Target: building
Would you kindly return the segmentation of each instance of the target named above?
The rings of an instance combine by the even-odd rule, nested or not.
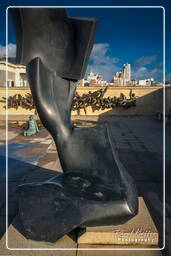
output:
[[[99,73],[95,74],[92,72],[90,72],[90,75],[89,73],[86,79],[81,79],[79,85],[82,86],[106,86],[107,82],[107,81],[104,80],[103,76],[102,76],[98,74]]]
[[[112,81],[110,82],[112,82],[114,86],[124,86],[124,73],[122,72],[116,72],[116,74],[112,77]]]
[[[7,68],[6,66],[6,62],[4,61],[0,61],[0,87],[6,87],[6,67],[7,69],[7,86],[10,87],[25,87],[29,86],[27,79],[26,72],[26,67],[23,65],[18,65],[10,63],[7,63]]]
[[[124,81],[127,82],[131,81],[131,65],[127,63],[126,64],[125,63],[123,67]]]
[[[84,78],[79,81],[79,86],[84,86],[85,81]]]
[[[138,83],[139,86],[150,86],[154,85],[154,79],[152,78],[149,79],[139,80]]]
[[[105,80],[104,80],[103,76],[97,73],[90,72],[87,77],[80,80],[78,84],[80,86],[90,86],[94,87],[103,86],[152,86],[157,85],[153,78],[141,80],[131,80],[131,65],[127,63],[123,65],[123,71],[119,72],[116,72],[116,73],[112,78],[111,82],[109,83]],[[27,79],[26,71],[26,67],[23,65],[16,65],[13,59],[15,58],[12,58],[8,60],[12,62],[7,62],[7,68],[8,72],[7,85],[9,87],[28,87],[29,85]],[[0,87],[6,87],[6,62],[5,60],[1,58],[0,61]]]
[[[130,85],[131,79],[131,65],[127,63],[125,65],[124,63],[123,70],[122,72],[116,72],[116,74],[112,77],[112,81],[110,82],[112,82],[114,86],[125,86]]]
[[[114,86],[152,86],[157,85],[153,78],[150,78],[142,80],[131,80],[131,65],[127,63],[123,65],[123,71],[121,72],[116,72],[116,73],[112,78],[113,87]]]
[[[134,79],[135,80],[133,80],[129,83],[131,83],[131,86],[138,86],[139,81]]]

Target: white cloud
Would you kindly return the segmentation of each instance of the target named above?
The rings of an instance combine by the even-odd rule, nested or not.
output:
[[[87,69],[86,76],[91,71],[103,75],[104,79],[108,81],[111,81],[112,76],[118,71],[122,71],[122,67],[118,64],[120,60],[120,59],[116,57],[112,57],[109,55],[110,45],[106,43],[102,44],[95,44],[92,50],[92,52],[90,58],[90,62]],[[158,56],[156,55],[152,55],[148,56],[142,56],[134,61],[132,64],[132,79],[136,79],[139,80],[144,79],[153,78],[157,81],[162,81],[163,71],[162,67],[162,63],[158,64],[157,62]],[[125,64],[127,62],[126,58],[125,60]]]
[[[109,49],[110,49],[110,45],[106,43],[102,44],[95,44],[92,50],[92,52],[90,58],[90,63],[87,68],[87,74],[91,71],[95,73],[99,73],[99,74],[103,75],[104,79],[105,79],[108,81],[110,81],[113,75],[114,75],[120,68],[115,64],[119,62],[119,59],[115,57],[110,57],[108,53]]]
[[[157,60],[158,56],[156,55],[152,55],[150,56],[143,56],[135,60],[133,64],[132,71],[132,78],[135,79],[139,80],[144,79],[153,78],[157,81],[162,81],[163,75],[162,62],[158,63],[157,64]],[[151,66],[148,66],[149,65]]]
[[[111,64],[109,63],[113,64],[118,62],[120,60],[117,58],[113,57],[109,57],[107,54],[108,51],[110,47],[109,44],[105,43],[103,44],[95,44],[93,47],[92,52],[90,57],[90,61],[91,60],[96,64]]]
[[[104,79],[108,81],[110,81],[112,77],[117,71],[122,71],[122,67],[117,63],[121,60],[120,59],[116,57],[112,57],[109,55],[110,45],[107,43],[100,43],[98,44],[94,44],[90,58],[90,64],[88,65],[86,75],[91,71],[103,75]],[[135,79],[140,79],[153,78],[158,81],[162,81],[163,70],[162,69],[162,63],[157,64],[157,55],[153,55],[149,56],[142,56],[134,61],[134,62],[132,66],[132,78]],[[15,57],[16,55],[16,45],[12,43],[8,43],[8,56],[11,57]],[[5,57],[6,55],[6,46],[4,46],[0,45],[0,57]],[[171,79],[171,73],[166,74],[166,81]],[[155,67],[153,68],[149,68],[148,64],[149,65],[153,65]],[[126,58],[124,62],[127,62]]]
[[[15,57],[16,55],[16,45],[11,43],[9,43],[8,46],[8,57]],[[6,55],[6,46],[4,46],[0,45],[0,57],[5,57]]]
[[[137,68],[148,65],[154,63],[157,59],[157,55],[154,55],[150,56],[145,56],[147,57],[143,56],[142,56],[134,61],[134,65],[135,69],[139,69]]]
[[[144,79],[153,78],[157,81],[162,81],[163,71],[162,69],[158,68],[148,69],[148,68],[144,66],[142,67],[141,67],[137,69],[132,71],[132,77],[135,79],[139,80]]]

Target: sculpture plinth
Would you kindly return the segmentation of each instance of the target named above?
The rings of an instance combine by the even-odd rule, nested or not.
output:
[[[18,61],[27,65],[27,72],[30,85],[36,108],[42,123],[51,134],[58,150],[59,156],[64,173],[47,182],[41,183],[24,184],[18,189],[19,197],[19,213],[24,229],[26,237],[36,240],[43,240],[53,242],[76,227],[81,227],[103,225],[111,225],[124,222],[130,218],[137,214],[138,206],[136,187],[132,179],[125,169],[120,161],[114,145],[111,138],[107,124],[103,124],[92,127],[77,127],[72,124],[71,119],[71,109],[77,80],[83,77],[91,50],[93,43],[97,21],[96,19],[81,19],[71,18],[67,16],[65,9],[59,8],[13,8],[11,12],[16,30],[17,44],[17,57]],[[32,26],[36,22],[36,26]]]

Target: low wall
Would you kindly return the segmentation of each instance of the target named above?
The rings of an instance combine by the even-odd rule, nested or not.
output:
[[[87,114],[92,115],[106,114],[111,115],[129,115],[148,114],[152,114],[158,111],[161,111],[163,107],[163,87],[146,87],[142,86],[144,87],[109,87],[106,92],[104,96],[104,97],[108,97],[108,96],[112,97],[114,96],[119,97],[121,92],[122,93],[128,98],[129,98],[129,94],[131,89],[133,94],[134,92],[137,97],[137,105],[136,107],[132,107],[126,110],[121,107],[119,107],[112,109],[108,109],[92,112],[92,111],[91,107],[87,108]],[[94,91],[98,89],[100,89],[96,87],[79,87],[77,91],[81,95],[90,91]],[[81,110],[81,114],[85,115],[84,114],[84,110]],[[77,114],[75,110],[72,114]]]
[[[129,98],[130,89],[132,89],[132,93],[134,93],[137,97],[137,106],[126,110],[121,107],[119,107],[112,109],[107,109],[93,112],[90,106],[87,109],[87,115],[98,115],[102,114],[106,115],[135,115],[148,114],[152,114],[158,111],[162,111],[163,105],[163,87],[146,87],[109,87],[105,93],[104,97],[108,97],[108,96],[112,97],[114,96],[118,97],[122,93]],[[8,115],[27,115],[34,114],[34,110],[27,110],[20,107],[17,110],[13,108],[8,110]],[[26,95],[25,94],[30,92],[29,88],[8,88],[8,97],[16,94]],[[95,91],[103,87],[78,87],[77,92],[81,95],[90,91]],[[5,115],[4,103],[0,103],[0,115]],[[0,88],[0,100],[2,97],[6,97],[6,92],[4,88]],[[171,88],[167,88],[168,93],[167,98],[168,105],[171,98]],[[78,115],[77,111],[73,111],[71,115]],[[85,115],[84,110],[81,110],[80,113],[81,115]]]

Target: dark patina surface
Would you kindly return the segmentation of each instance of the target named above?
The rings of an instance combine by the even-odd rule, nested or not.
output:
[[[71,109],[76,86],[76,81],[84,76],[85,71],[95,35],[96,19],[81,19],[71,18],[67,16],[65,9],[39,8],[15,8],[11,10],[16,31],[17,43],[17,56],[18,62],[23,63],[27,65],[27,72],[32,93],[38,114],[43,124],[52,136],[55,142],[59,155],[64,174],[58,175],[51,180],[41,183],[24,184],[19,187],[18,192],[19,213],[26,237],[31,239],[48,241],[53,242],[65,234],[77,227],[120,224],[137,214],[138,208],[137,194],[135,185],[132,179],[125,169],[118,157],[115,146],[111,140],[111,136],[107,124],[102,124],[91,127],[75,127],[71,121]]]

